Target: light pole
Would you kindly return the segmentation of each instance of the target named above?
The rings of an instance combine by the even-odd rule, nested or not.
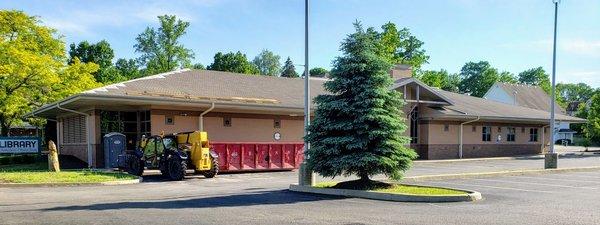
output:
[[[553,0],[555,8],[554,17],[553,50],[552,80],[551,103],[550,124],[550,128],[551,134],[549,139],[551,143],[549,147],[550,147],[549,151],[545,156],[545,169],[553,169],[557,168],[558,159],[558,155],[554,149],[554,144],[555,122],[555,87],[556,65],[556,57],[557,35],[557,23],[558,5],[560,2],[560,0]]]
[[[308,18],[309,14],[309,0],[305,0],[305,61],[304,68],[305,66],[304,77],[304,135],[306,136],[308,133],[308,127],[310,124],[310,86],[309,79],[310,81],[309,66],[309,48],[308,44],[309,36],[309,22]],[[315,176],[313,172],[308,169],[305,161],[309,157],[306,153],[310,147],[310,143],[305,140],[304,143],[304,160],[301,164],[299,170],[299,185],[309,186],[313,186],[315,183]]]

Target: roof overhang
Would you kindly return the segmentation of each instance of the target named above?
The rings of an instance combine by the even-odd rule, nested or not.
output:
[[[479,118],[479,121],[489,122],[508,123],[506,122],[525,124],[539,124],[550,125],[550,119],[535,119],[529,118],[509,117],[487,116],[465,115],[438,115],[436,116],[422,118],[428,120],[438,120],[461,121],[467,121]],[[574,119],[556,120],[558,122],[581,123],[585,123],[587,120],[576,118],[578,119]]]
[[[60,108],[65,108],[73,110],[95,109],[114,110],[132,110],[144,108],[150,108],[154,106],[184,107],[193,110],[204,110],[209,107],[214,103],[218,107],[214,111],[227,112],[238,112],[262,114],[303,115],[303,107],[297,107],[285,106],[274,104],[266,104],[211,100],[203,100],[163,97],[151,96],[125,96],[93,94],[82,93],[82,94],[75,95],[54,103],[45,105],[34,111],[25,115],[25,117],[39,117],[52,119],[66,112]]]

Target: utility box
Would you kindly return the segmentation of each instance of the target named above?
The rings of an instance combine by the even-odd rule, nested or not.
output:
[[[105,160],[105,168],[113,168],[120,167],[119,165],[125,162],[119,162],[120,155],[125,155],[126,145],[126,137],[124,134],[113,132],[108,134],[104,135],[103,140],[103,144]]]

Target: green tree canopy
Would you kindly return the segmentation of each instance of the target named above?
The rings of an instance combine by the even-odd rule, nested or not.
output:
[[[518,74],[518,79],[519,83],[537,86],[541,87],[546,93],[550,93],[551,91],[551,82],[549,78],[549,76],[542,67],[536,67],[538,68],[533,68],[522,72]]]
[[[310,69],[310,76],[315,77],[326,77],[326,76],[329,72],[328,70],[320,67],[318,67]]]
[[[594,89],[588,85],[584,83],[579,83],[575,84],[571,83],[557,83],[556,86],[556,94],[562,99],[566,102],[581,101],[585,102],[585,101],[589,100],[594,93]]]
[[[518,83],[518,81],[516,77],[511,73],[506,71],[504,71],[499,74],[498,73],[498,78],[497,82],[508,83],[513,84]]]
[[[126,81],[127,80],[138,78],[141,76],[139,68],[137,63],[136,60],[132,59],[125,59],[121,58],[117,60],[115,64],[115,68],[117,69],[121,76],[125,77]]]
[[[45,26],[35,17],[31,17],[20,11],[8,10],[0,10],[0,121],[1,135],[6,136],[11,126],[22,122],[22,117],[27,113],[44,104],[61,99],[72,94],[97,86],[92,74],[98,70],[98,65],[94,63],[81,63],[77,58],[68,66],[65,45],[58,37],[55,30]]]
[[[600,143],[600,93],[596,93],[591,97],[589,105],[587,112],[587,123],[583,128],[585,136],[595,143]]]
[[[296,71],[296,69],[290,57],[289,56],[286,60],[282,69],[281,77],[295,78],[299,77],[299,75]]]
[[[428,63],[429,57],[423,47],[424,42],[420,41],[417,37],[411,34],[409,28],[403,28],[399,30],[394,23],[388,22],[381,27],[382,33],[378,33],[371,28],[367,32],[376,34],[376,44],[377,48],[376,53],[392,64],[406,64],[411,66],[414,72],[420,70],[422,65]]]
[[[358,175],[362,181],[369,181],[369,177],[378,174],[384,174],[394,179],[400,179],[405,171],[409,168],[413,159],[417,156],[415,152],[406,146],[410,141],[404,134],[406,127],[402,110],[404,103],[399,92],[389,89],[393,82],[388,73],[391,64],[376,54],[376,36],[364,30],[359,23],[355,23],[356,32],[347,36],[340,46],[343,54],[334,61],[334,66],[330,74],[332,80],[325,83],[325,88],[330,94],[321,95],[315,98],[316,108],[315,117],[308,129],[310,133],[304,138],[312,144],[307,153],[310,157],[307,159],[308,167],[323,176],[330,177],[341,175]]]
[[[253,64],[247,60],[246,55],[239,51],[235,53],[231,52],[224,54],[220,52],[215,54],[213,63],[206,68],[209,70],[224,71],[237,73],[250,74],[259,74],[258,68]]]
[[[189,22],[185,22],[178,19],[173,15],[158,16],[160,26],[158,29],[147,27],[145,31],[137,36],[136,40],[137,42],[134,46],[136,52],[142,55],[137,59],[144,69],[143,74],[148,75],[171,71],[180,68],[184,68],[189,65],[194,57],[192,50],[185,48],[185,46],[179,42],[179,39],[186,34],[186,30],[189,26]]]
[[[461,77],[461,81],[458,87],[460,93],[466,93],[472,96],[479,97],[483,97],[493,84],[498,81],[499,78],[498,71],[494,68],[486,61],[482,61],[478,62],[469,62],[464,65],[459,73]]]
[[[194,69],[200,70],[204,70],[207,68],[201,63],[195,63],[197,64],[193,64],[192,67]]]
[[[423,82],[429,86],[436,87],[447,91],[458,92],[458,85],[460,82],[460,77],[455,74],[449,74],[446,70],[442,69],[438,71],[430,70],[423,71],[418,78]]]
[[[281,67],[280,56],[275,54],[272,52],[266,49],[265,49],[254,58],[252,62],[258,69],[260,74],[263,75],[274,76],[278,76],[280,73]]]
[[[73,43],[70,45],[69,54],[69,63],[73,63],[76,58],[85,63],[94,63],[99,66],[99,70],[93,74],[98,82],[106,83],[111,80],[105,77],[110,76],[110,72],[106,73],[106,70],[112,67],[112,61],[114,57],[114,52],[110,45],[106,40],[99,41],[101,42],[91,44],[87,41],[83,41],[77,44]]]

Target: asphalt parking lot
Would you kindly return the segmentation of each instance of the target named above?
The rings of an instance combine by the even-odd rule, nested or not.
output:
[[[191,177],[179,182],[166,182],[155,176],[148,177],[150,182],[140,184],[119,186],[85,187],[0,188],[0,224],[234,224],[449,224],[600,224],[600,171],[523,176],[418,182],[422,184],[479,190],[484,196],[484,200],[478,202],[446,203],[441,204],[388,202],[351,198],[342,198],[294,193],[286,190],[288,184],[296,181],[296,172],[277,172],[222,175],[214,179],[204,179],[200,177]]]

